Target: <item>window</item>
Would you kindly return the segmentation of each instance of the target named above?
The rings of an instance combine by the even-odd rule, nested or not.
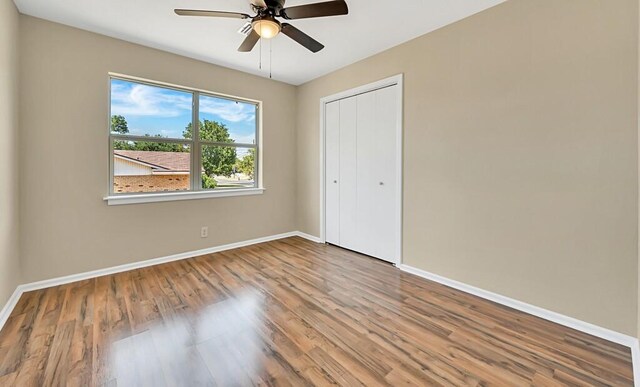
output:
[[[131,79],[119,76],[110,76],[110,179],[109,204],[125,204],[137,202],[250,194],[262,192],[258,184],[259,168],[258,147],[259,102],[233,98],[196,90]]]

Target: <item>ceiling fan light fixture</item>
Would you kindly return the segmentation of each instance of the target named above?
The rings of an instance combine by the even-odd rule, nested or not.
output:
[[[270,18],[264,18],[256,20],[252,23],[254,31],[261,37],[265,39],[270,39],[274,37],[280,33],[281,29],[280,23],[274,19]]]

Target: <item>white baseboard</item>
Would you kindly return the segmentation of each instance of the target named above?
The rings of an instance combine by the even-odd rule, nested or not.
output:
[[[14,292],[9,300],[0,312],[0,330],[3,328],[12,311],[23,293],[66,284],[74,282],[128,271],[161,264],[234,249],[290,237],[298,236],[320,244],[320,239],[298,231],[295,231],[286,233],[248,240],[224,245],[157,258],[86,272],[55,278],[19,285]]]
[[[18,286],[0,312],[0,331],[3,328],[11,313],[17,304],[23,292],[19,288],[21,287]]]
[[[632,356],[635,386],[640,387],[640,348],[638,339],[634,337],[592,324],[564,315],[504,296],[457,281],[422,270],[405,264],[401,264],[397,266],[401,270],[484,299],[486,299],[497,303],[558,324],[628,347],[631,349]]]
[[[635,387],[640,387],[640,343],[638,339],[635,339],[633,344],[631,346],[633,369],[634,383]]]
[[[298,230],[295,234],[298,236],[308,240],[312,241],[316,243],[325,243],[325,241],[318,237],[313,236],[309,234],[304,233],[299,231]]]

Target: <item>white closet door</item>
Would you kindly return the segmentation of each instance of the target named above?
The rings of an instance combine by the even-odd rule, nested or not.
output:
[[[340,212],[339,230],[340,236],[340,246],[350,249],[357,250],[358,245],[357,230],[357,161],[356,157],[357,145],[357,97],[350,97],[340,101],[340,176],[339,180]]]
[[[378,128],[376,121],[375,102],[376,96],[374,91],[357,96],[357,149],[356,153],[357,163],[357,245],[355,250],[378,258],[377,249],[378,241],[375,241],[379,234],[376,230],[378,221],[377,208],[380,204],[377,197],[378,189],[378,148],[377,144]]]
[[[340,101],[335,101],[326,105],[325,122],[325,140],[326,144],[325,163],[326,167],[325,172],[326,202],[326,241],[333,244],[340,245],[339,227],[340,217],[340,193],[339,189],[340,175]]]
[[[399,169],[397,157],[398,145],[397,127],[399,118],[398,99],[399,86],[396,85],[375,91],[375,114],[376,160],[374,165],[376,176],[378,180],[375,185],[377,192],[375,196],[378,203],[376,207],[376,218],[373,238],[376,242],[376,257],[393,262],[398,260],[399,233],[397,221],[400,215],[401,208],[399,206],[398,190],[400,182]]]
[[[327,104],[325,117],[326,165],[325,181],[326,193],[326,240],[331,243],[391,262],[397,262],[399,258],[400,234],[398,227],[401,212],[399,193],[401,181],[398,162],[398,123],[401,112],[398,105],[398,94],[401,88],[396,85],[351,97]]]
[[[392,262],[396,262],[396,212],[397,162],[396,158],[397,146],[397,85],[359,95],[357,99],[357,235],[357,244],[355,250],[371,256]]]

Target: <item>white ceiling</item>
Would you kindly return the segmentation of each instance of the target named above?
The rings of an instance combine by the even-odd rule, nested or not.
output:
[[[264,41],[262,46],[263,68],[259,69],[260,48],[259,43],[251,53],[241,53],[236,50],[245,37],[237,32],[246,21],[235,19],[180,17],[173,13],[173,8],[187,8],[245,12],[252,14],[248,0],[14,0],[22,13],[216,64],[267,77],[269,76],[269,41]],[[350,15],[289,22],[325,45],[325,49],[315,55],[282,34],[272,40],[272,71],[274,79],[298,85],[496,5],[506,0],[348,0]],[[286,7],[321,1],[317,0],[287,0]]]

